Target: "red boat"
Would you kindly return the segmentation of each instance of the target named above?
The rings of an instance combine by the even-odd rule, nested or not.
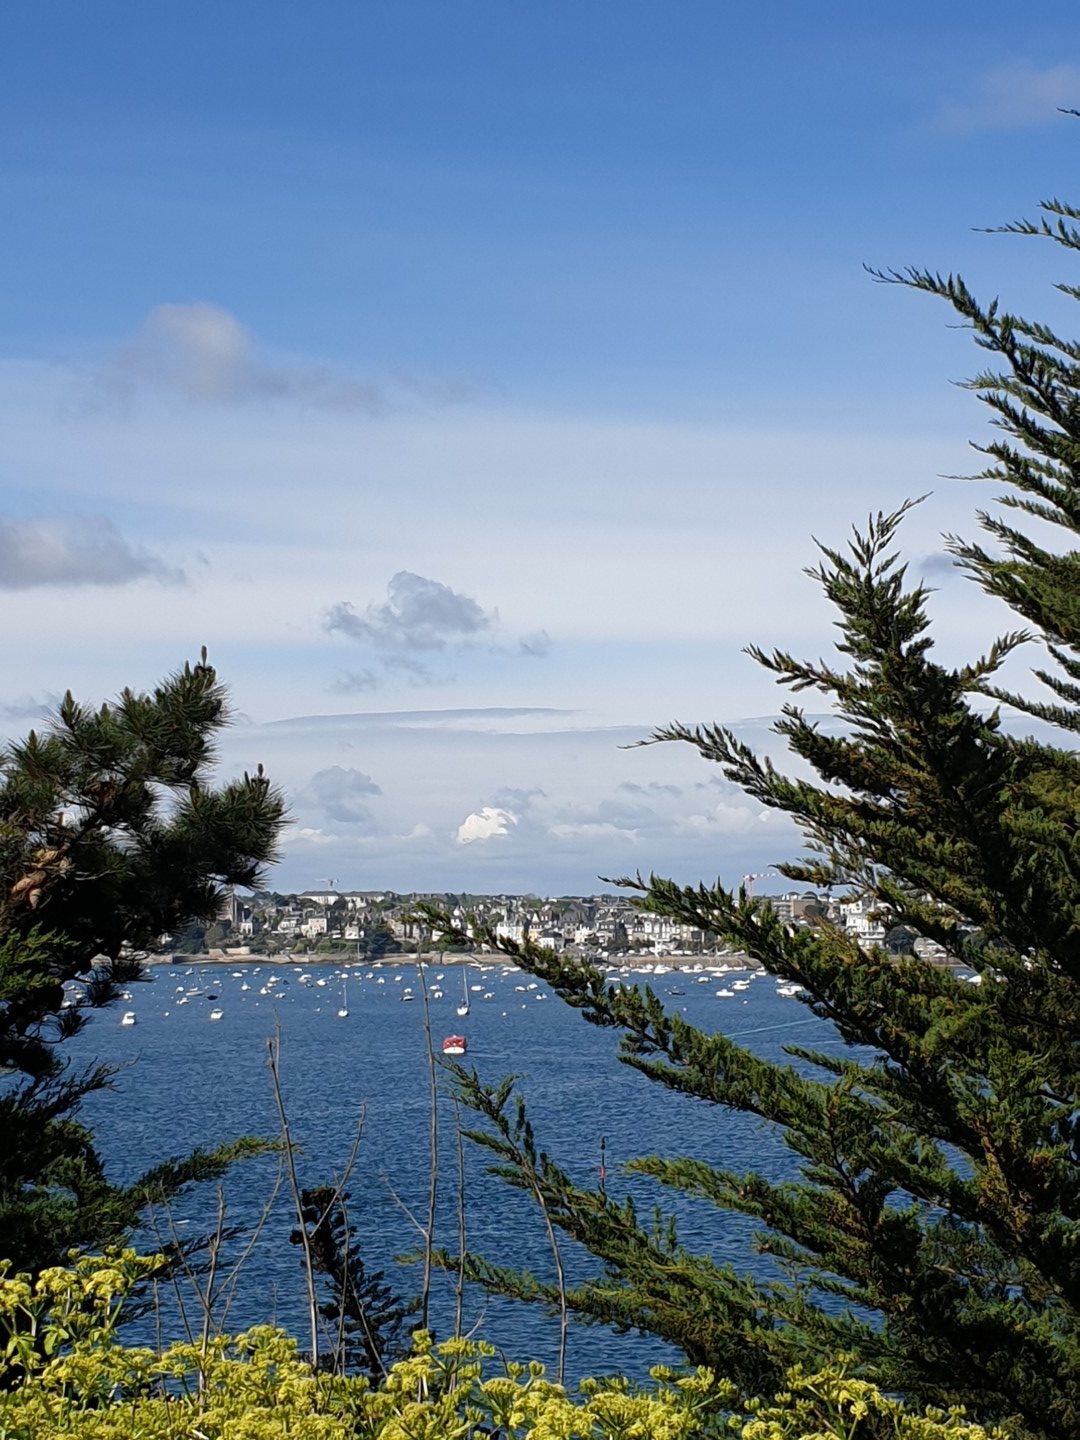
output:
[[[456,1035],[449,1035],[442,1041],[442,1054],[453,1057],[463,1056],[467,1051],[467,1040],[464,1036]]]

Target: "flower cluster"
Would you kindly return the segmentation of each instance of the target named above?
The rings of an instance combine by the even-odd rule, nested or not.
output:
[[[336,1440],[680,1440],[875,1440],[886,1434],[901,1440],[1006,1440],[1006,1434],[968,1424],[960,1413],[915,1415],[871,1385],[848,1374],[844,1362],[814,1375],[793,1371],[787,1392],[744,1407],[732,1386],[703,1368],[687,1373],[659,1367],[645,1386],[620,1377],[583,1381],[575,1395],[546,1379],[543,1365],[507,1364],[499,1374],[486,1373],[497,1353],[491,1345],[459,1339],[435,1346],[425,1332],[416,1332],[412,1352],[376,1387],[362,1377],[317,1374],[299,1353],[295,1339],[269,1325],[156,1351],[122,1344],[116,1332],[123,1301],[137,1283],[154,1273],[159,1261],[126,1251],[77,1260],[70,1269],[46,1270],[34,1281],[0,1271],[0,1440]]]

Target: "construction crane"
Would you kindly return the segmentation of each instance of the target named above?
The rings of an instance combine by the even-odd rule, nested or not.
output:
[[[756,881],[778,873],[774,867],[769,867],[763,872],[747,874],[742,877],[742,882],[748,896],[752,898],[753,892],[753,883]]]

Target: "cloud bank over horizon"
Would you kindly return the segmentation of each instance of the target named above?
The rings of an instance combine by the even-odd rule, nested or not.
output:
[[[797,837],[789,820],[747,798],[685,745],[627,749],[648,733],[638,727],[595,725],[587,717],[492,709],[483,712],[423,711],[306,717],[228,732],[223,751],[223,773],[238,773],[258,759],[291,799],[282,860],[269,881],[276,889],[308,889],[327,873],[337,875],[341,888],[494,892],[588,893],[603,887],[600,877],[653,869],[689,882],[723,876],[731,883],[797,852]],[[739,734],[776,756],[782,753],[765,720],[738,723]]]

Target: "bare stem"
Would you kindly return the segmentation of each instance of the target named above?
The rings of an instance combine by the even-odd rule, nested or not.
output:
[[[267,1040],[267,1056],[273,1091],[280,1121],[282,1143],[301,1244],[308,1301],[311,1344],[311,1364],[314,1372],[318,1373],[319,1355],[319,1322],[318,1301],[310,1239],[303,1211],[302,1199],[294,1160],[294,1146],[280,1083],[280,1062],[281,1029],[277,1025],[274,1035]]]
[[[203,1319],[200,1346],[204,1363],[208,1352],[213,1322],[214,1290],[225,1225],[226,1208],[223,1187],[217,1186],[217,1216],[215,1230],[209,1242],[209,1254],[210,1258],[203,1309]]]
[[[458,1189],[458,1205],[457,1209],[459,1261],[455,1284],[455,1303],[454,1338],[459,1339],[462,1333],[465,1281],[466,1251],[467,1247],[466,1218],[465,1160],[459,1105],[455,1100],[454,1107]]]
[[[564,1384],[568,1326],[568,1308],[563,1264],[556,1234],[539,1184],[534,1181],[533,1189],[543,1214],[548,1237],[556,1269],[559,1298],[559,1350],[557,1372],[557,1384]]]
[[[428,1323],[439,1173],[438,1152],[438,1099],[437,1070],[432,1039],[427,988],[423,962],[417,966],[423,1004],[423,1021],[428,1063],[430,1113],[429,1132],[429,1181],[427,1222],[424,1228],[424,1252],[420,1320],[420,1328],[427,1330]]]

